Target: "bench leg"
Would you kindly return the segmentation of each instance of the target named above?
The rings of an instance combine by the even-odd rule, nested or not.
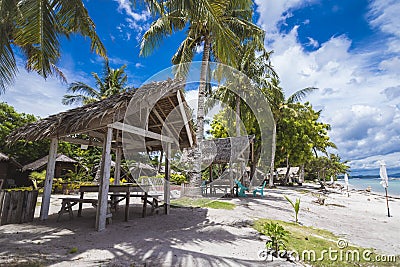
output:
[[[153,214],[155,210],[157,215],[159,211],[158,200],[157,198],[153,198],[151,212]]]
[[[57,222],[58,222],[60,218],[65,211],[65,206],[66,204],[63,200],[62,205],[60,211],[59,210],[58,215]]]
[[[57,221],[59,221],[59,220],[63,213],[64,213],[68,212],[69,214],[70,219],[73,219],[73,213],[72,206],[75,204],[73,204],[69,201],[63,201],[62,204],[62,206],[59,212],[58,211],[58,216]]]
[[[129,191],[126,195],[126,199],[125,210],[125,221],[128,221],[129,217],[129,208],[130,202],[129,204],[130,200],[130,195]]]
[[[81,201],[79,204],[78,215],[76,216],[81,217],[82,210],[83,204]],[[84,192],[81,192],[80,195],[80,199],[83,199],[84,196]]]
[[[143,205],[142,214],[142,218],[146,217],[147,200],[147,194],[146,192],[143,198],[142,197],[143,201]]]

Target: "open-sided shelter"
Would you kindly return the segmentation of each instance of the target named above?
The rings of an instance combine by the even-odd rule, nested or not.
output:
[[[135,148],[135,143],[122,142],[124,133],[144,138],[146,150],[155,151],[164,149],[166,168],[166,180],[170,178],[170,166],[169,162],[171,146],[176,144],[182,149],[192,146],[195,139],[193,131],[189,121],[189,110],[184,98],[182,91],[184,84],[179,80],[169,79],[165,81],[149,83],[136,90],[112,96],[103,100],[53,115],[22,127],[13,132],[8,141],[12,143],[18,140],[34,141],[47,138],[51,140],[44,191],[41,208],[40,218],[44,220],[48,218],[50,199],[58,142],[60,140],[83,145],[94,145],[103,147],[101,174],[99,189],[96,220],[96,230],[105,230],[111,161],[111,151],[115,150],[116,155],[115,180],[119,182],[120,172],[120,165],[123,147],[125,151]],[[148,111],[145,127],[141,128],[127,124],[126,115],[130,113],[130,109],[139,107]],[[165,182],[164,201],[165,213],[169,214],[169,183]],[[180,113],[179,117],[175,116],[171,118],[170,113]],[[83,135],[90,137],[86,139],[78,138]]]
[[[201,143],[202,161],[203,166],[208,166],[209,170],[209,178],[210,182],[213,182],[213,165],[227,166],[229,163],[229,173],[225,173],[221,177],[217,177],[219,181],[214,181],[215,184],[220,182],[225,183],[232,189],[234,184],[233,181],[233,176],[239,176],[235,178],[240,178],[245,170],[241,165],[244,163],[248,163],[251,169],[250,174],[254,173],[256,165],[254,161],[254,143],[255,139],[253,134],[249,136],[245,136],[222,138],[205,140]],[[189,148],[184,156],[184,160],[189,160],[193,158],[193,151]],[[237,171],[233,170],[233,163],[240,163],[241,170]]]

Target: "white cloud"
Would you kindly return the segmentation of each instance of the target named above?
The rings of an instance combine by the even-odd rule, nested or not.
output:
[[[132,8],[132,2],[128,0],[115,0],[119,5],[117,10],[121,13],[123,12],[121,11],[125,11],[125,13],[135,21],[144,21],[148,20],[150,16],[150,12],[147,10],[143,10],[139,13],[136,13]]]
[[[307,45],[314,47],[312,48],[317,48],[319,46],[319,42],[316,40],[310,37],[308,37],[306,38],[310,41],[309,42]]]
[[[323,121],[331,124],[332,128],[330,135],[333,141],[337,144],[339,152],[343,159],[352,160],[352,167],[360,167],[365,162],[362,158],[370,158],[379,155],[379,159],[387,159],[389,168],[393,162],[391,154],[400,152],[400,107],[399,103],[400,89],[399,71],[400,67],[400,50],[396,50],[392,42],[397,43],[400,47],[400,26],[399,16],[389,8],[389,4],[394,5],[395,11],[400,5],[391,1],[377,0],[371,3],[371,25],[383,32],[391,35],[388,40],[392,57],[381,57],[376,68],[371,68],[371,62],[377,62],[377,55],[387,54],[388,47],[382,46],[374,46],[369,50],[359,51],[351,49],[352,41],[346,35],[338,36],[332,35],[331,39],[319,45],[315,51],[309,52],[305,51],[298,40],[298,30],[301,25],[294,26],[288,34],[279,33],[277,25],[283,23],[287,14],[296,9],[304,7],[314,1],[299,1],[295,0],[277,1],[266,1],[256,0],[260,14],[259,24],[264,28],[271,39],[266,41],[267,48],[274,51],[272,62],[281,79],[281,84],[288,95],[299,89],[310,86],[319,87],[318,91],[310,95],[307,99],[316,107],[323,109],[322,116]],[[311,44],[314,39],[309,39]]]
[[[140,68],[145,66],[139,62],[138,61],[135,65],[136,68]]]
[[[385,45],[388,49],[382,52],[389,53],[400,53],[400,44],[399,40],[400,36],[400,19],[399,15],[400,11],[400,2],[395,0],[376,0],[371,2],[370,6],[369,17],[369,21],[371,26],[390,36],[385,40]]]
[[[61,104],[61,100],[66,91],[66,85],[64,85],[59,81],[54,78],[50,78],[46,81],[41,77],[34,73],[28,73],[21,67],[15,83],[6,90],[5,94],[0,96],[0,101],[5,102],[14,107],[17,112],[21,112],[31,114],[42,117],[42,118],[65,110],[71,108]]]

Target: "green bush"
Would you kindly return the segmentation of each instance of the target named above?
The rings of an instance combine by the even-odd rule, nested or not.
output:
[[[179,185],[181,185],[183,183],[187,182],[186,176],[185,176],[181,174],[174,173],[172,174],[171,175],[171,182],[175,183]]]

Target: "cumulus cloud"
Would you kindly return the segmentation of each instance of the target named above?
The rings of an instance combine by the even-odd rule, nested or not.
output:
[[[121,13],[124,11],[125,13],[135,21],[144,21],[148,20],[150,16],[150,12],[147,10],[143,10],[139,13],[133,11],[132,6],[132,2],[128,0],[115,0],[119,5],[117,10]]]
[[[128,16],[125,18],[126,23],[120,24],[117,28],[118,32],[123,33],[122,39],[129,41],[133,34],[137,42],[141,42],[140,41],[143,34],[150,26],[148,22],[151,16],[150,12],[146,9],[141,9],[140,12],[134,12],[131,1],[127,0],[115,0],[118,4],[117,12],[124,13]]]
[[[318,45],[310,39],[309,45],[315,44],[315,50],[311,52],[306,51],[298,39],[298,29],[304,25],[296,25],[287,33],[279,32],[279,25],[283,23],[289,13],[313,3],[315,1],[299,1],[295,0],[275,1],[266,1],[256,0],[257,10],[260,14],[258,23],[267,33],[269,40],[265,41],[268,49],[273,50],[272,62],[281,79],[281,84],[288,96],[298,89],[313,86],[320,89],[307,98],[316,107],[323,110],[322,115],[322,120],[331,124],[332,128],[330,135],[333,141],[337,144],[340,155],[345,159],[352,160],[352,167],[361,167],[365,159],[379,155],[380,159],[393,158],[393,154],[398,155],[400,148],[400,112],[399,107],[400,83],[398,78],[400,67],[400,51],[393,42],[400,46],[400,23],[397,9],[400,7],[400,3],[393,1],[377,0],[371,1],[368,16],[371,27],[387,35],[388,47],[382,46],[375,46],[368,50],[362,51],[352,48],[352,40],[345,35],[333,36],[327,41]],[[386,55],[390,49],[390,56],[384,56],[377,60],[377,54]],[[377,62],[376,68],[371,68],[371,62]],[[389,160],[388,168],[393,161]]]

